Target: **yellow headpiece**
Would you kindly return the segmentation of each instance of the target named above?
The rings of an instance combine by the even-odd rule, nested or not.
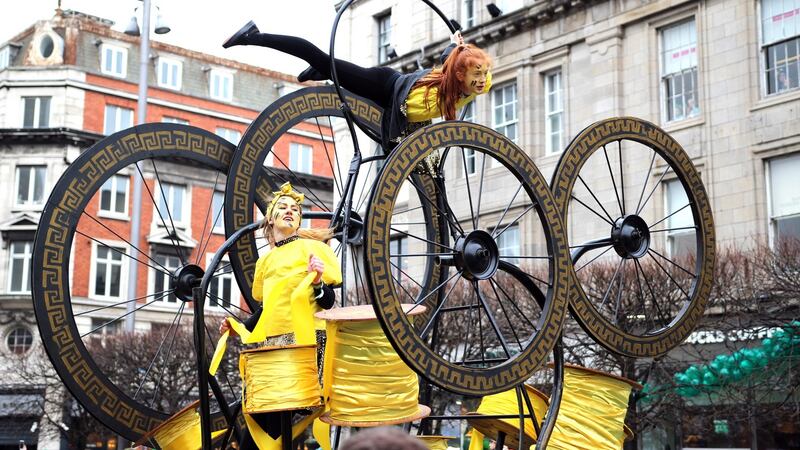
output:
[[[298,205],[301,205],[305,198],[304,194],[294,191],[291,183],[287,181],[281,186],[279,191],[273,192],[273,198],[267,208],[266,217],[271,217],[273,209],[276,204],[281,197],[291,197],[296,201]]]

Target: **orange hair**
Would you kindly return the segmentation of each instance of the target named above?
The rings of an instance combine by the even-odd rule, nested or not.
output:
[[[428,107],[428,92],[431,87],[438,87],[437,103],[443,116],[447,120],[455,120],[455,106],[462,93],[463,78],[471,67],[478,64],[486,64],[491,65],[491,57],[483,50],[471,44],[462,44],[456,46],[448,56],[442,67],[435,68],[426,76],[415,83],[415,87],[425,87],[425,106]],[[458,77],[460,73],[462,80]]]

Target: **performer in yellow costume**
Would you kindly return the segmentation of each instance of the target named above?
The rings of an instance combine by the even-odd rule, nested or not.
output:
[[[271,250],[257,261],[253,284],[253,297],[263,304],[243,325],[249,333],[231,319],[226,319],[220,328],[221,333],[243,334],[243,341],[254,347],[279,346],[294,344],[312,344],[316,341],[318,348],[318,365],[321,369],[325,343],[325,322],[313,317],[313,313],[332,307],[335,299],[331,286],[339,285],[342,281],[341,270],[336,256],[329,245],[324,242],[332,237],[331,229],[300,229],[304,195],[293,190],[291,184],[287,182],[277,191],[267,209],[262,230],[270,244]],[[262,430],[250,430],[256,437],[266,431],[273,440],[281,435],[276,413],[251,414],[252,421],[247,421],[250,429],[254,421]],[[256,449],[256,443],[249,436],[240,444],[240,449]]]

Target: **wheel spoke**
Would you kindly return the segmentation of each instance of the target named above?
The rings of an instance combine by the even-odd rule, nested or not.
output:
[[[452,253],[427,253],[405,254],[401,254],[389,255],[390,258],[397,258],[412,257],[435,256],[456,256],[457,254],[458,253],[454,253],[450,252]]]
[[[580,175],[578,175],[578,179],[583,185],[601,209],[606,215],[609,220],[613,223],[614,219],[612,217],[606,210],[603,206],[599,199],[598,199],[594,193]]]
[[[478,229],[476,216],[473,208],[473,204],[467,166],[465,151],[463,147],[460,153],[463,164],[464,172],[464,179],[467,192],[468,196],[468,202],[472,221],[473,225],[473,229]]]
[[[648,171],[645,177],[639,199],[637,203],[637,208],[636,206],[637,215],[640,208],[641,204],[647,185],[654,163],[656,155],[656,152],[653,152]]]
[[[520,316],[522,318],[530,325],[534,332],[538,332],[538,328],[536,326],[528,317],[517,304],[511,296],[504,290],[502,286],[493,279],[489,279],[493,289],[499,289],[501,293],[505,296]],[[500,301],[499,295],[497,300]]]
[[[174,290],[164,291],[167,293],[159,298],[154,299],[116,318],[104,323],[88,332],[81,335],[81,339],[111,324],[116,322],[125,317],[148,306],[153,303],[162,299],[169,296]]]
[[[330,212],[330,211],[325,204],[307,184],[303,179],[287,166],[279,156],[273,153],[273,159],[279,162],[290,176],[299,183],[310,196],[309,200],[311,200],[314,205],[323,210]],[[268,172],[282,179],[282,181],[291,181],[284,178],[268,167],[265,166]]]
[[[410,276],[398,265],[393,262],[390,261],[390,264],[395,268],[403,275],[415,284],[422,290],[425,288]]]
[[[423,242],[429,243],[450,251],[456,251],[452,248],[441,244],[409,233],[393,227],[389,227],[392,231],[396,232]]]
[[[476,215],[476,222],[475,229],[479,229],[481,204],[483,189],[486,157],[485,154],[481,154],[481,171],[479,183],[478,200]],[[475,153],[476,158],[478,153]]]
[[[603,151],[605,159],[609,172],[614,190],[615,195],[617,199],[618,205],[620,210],[621,216],[625,215],[624,207],[621,202],[615,179],[605,145],[603,145]]]
[[[651,325],[651,329],[656,329],[656,325],[651,315],[647,313],[647,309],[643,294],[644,292],[639,274],[638,268],[635,264],[634,268],[634,272],[636,275],[638,289],[637,292],[637,297],[639,301],[640,305],[642,309],[642,316],[649,320]],[[652,296],[652,289],[651,294]]]
[[[664,260],[668,262],[688,275],[693,278],[697,278],[697,275],[684,268],[680,265],[676,263],[672,260],[666,257],[660,253],[653,249],[649,248],[648,251],[654,253],[658,256]]]
[[[666,170],[662,174],[659,179],[655,184],[650,192],[647,197],[636,212],[636,215],[640,215],[641,210],[645,207],[647,203],[652,196],[656,189],[660,186],[661,182],[667,174],[672,168],[671,166],[668,166]]]
[[[602,309],[606,302],[610,293],[610,291],[613,285],[615,280],[616,280],[624,261],[624,258],[620,260],[620,261],[615,270],[614,274],[609,282],[608,286],[603,297],[603,299],[599,307],[598,306],[598,311]]]
[[[183,254],[183,250],[182,248],[175,239],[177,239],[177,230],[169,207],[169,203],[163,190],[163,184],[154,161],[151,157],[150,161],[153,168],[160,193],[172,228],[172,233],[169,233],[169,229],[166,224],[158,206],[158,203],[153,199],[154,205],[169,237],[175,247],[175,248],[182,263],[186,265],[187,259]],[[143,182],[144,186],[148,189],[146,183]]]
[[[486,300],[483,296],[477,285],[477,282],[473,282],[473,288],[482,307],[486,314],[491,326],[498,338],[507,358],[511,358],[511,353],[508,347],[508,344],[497,323]]]
[[[173,319],[167,331],[162,339],[154,356],[143,375],[141,380],[137,388],[133,397],[134,401],[138,396],[139,392],[146,381],[149,374],[154,364],[161,352],[164,343],[175,325],[177,320],[179,324],[179,318],[181,317],[186,303],[182,303],[179,308],[178,312]],[[177,332],[177,326],[176,328],[176,334]]]
[[[492,237],[496,239],[512,226],[516,224],[521,218],[536,206],[536,203],[533,203],[528,207],[513,220],[506,225],[501,231]]]
[[[614,247],[610,246],[609,246],[602,252],[583,265],[579,268],[575,270],[576,273],[590,264],[596,260],[611,249],[612,248]]]
[[[617,141],[618,145],[619,160],[620,176],[620,183],[622,210],[622,214],[624,217],[626,206],[625,198],[624,179],[624,173],[622,151],[621,144],[621,140]]]
[[[658,316],[663,327],[666,321],[665,319],[666,317],[660,307],[658,303],[658,299],[655,295],[651,285],[650,284],[638,259],[634,259],[635,264],[640,272],[651,295],[652,302],[658,312]]]
[[[426,295],[422,298],[416,301],[414,305],[406,314],[410,314],[416,307],[420,305],[432,295],[437,292],[440,288],[444,286],[451,280],[457,276],[461,275],[462,271],[456,271],[453,275],[448,278],[443,282],[431,290],[431,292]]]
[[[449,214],[442,211],[427,195],[423,195],[424,190],[419,187],[413,180],[409,179],[410,183],[415,187],[420,194],[420,198],[425,200],[428,204],[436,210],[439,214],[441,216],[456,229],[461,231],[463,234],[463,229],[452,212]],[[436,189],[438,190],[438,186]]]
[[[692,226],[688,227],[680,227],[663,229],[655,230],[650,230],[649,229],[650,233],[669,232],[673,231],[690,230],[697,230],[698,226]]]
[[[95,312],[111,308],[132,302],[160,295],[166,292],[171,292],[168,290],[164,290],[147,295],[139,297],[132,299],[122,301],[112,304],[92,309],[78,313],[74,313],[73,316],[76,317]]]
[[[659,262],[651,253],[647,254],[652,258],[655,263],[665,274],[672,282],[684,295],[688,301],[691,301],[691,298],[687,292],[683,288],[672,276]]]
[[[489,285],[492,290],[504,316],[515,339],[519,347],[520,353],[523,349],[523,346],[517,333],[516,328],[512,322],[507,312],[505,307],[492,283],[490,281]]]
[[[128,258],[138,262],[141,264],[151,268],[171,278],[174,275],[162,265],[154,261],[155,263],[160,265],[165,270],[163,270],[148,263],[132,256],[126,252],[120,250],[103,242],[76,229],[75,232],[80,235],[83,236],[92,241]]]
[[[172,341],[170,343],[164,358],[164,370],[162,370],[156,383],[154,389],[153,397],[150,404],[151,408],[156,405],[156,401],[162,380],[167,371],[166,369],[169,367],[171,352],[174,346],[177,337],[178,327],[176,327],[174,332]],[[205,371],[205,368],[200,369]]]
[[[618,325],[619,309],[620,305],[623,291],[623,286],[625,275],[625,269],[627,260],[623,258],[621,261],[622,263],[622,267],[618,284],[618,289],[615,307],[614,312],[614,323]]]
[[[576,201],[598,217],[610,225],[613,226],[614,224],[606,218],[582,201],[575,196],[571,194],[571,198]]]
[[[510,201],[506,206],[497,223],[492,230],[491,235],[493,236],[502,223],[506,215],[523,186],[524,185],[520,184],[516,192],[512,197]]]
[[[650,225],[649,228],[652,228],[666,220],[678,213],[682,210],[688,207],[694,203],[690,202],[673,212],[667,216],[656,222]]]
[[[441,301],[437,306],[436,309],[426,325],[420,334],[420,337],[424,340],[427,336],[428,332],[432,329],[432,324],[435,323],[439,313],[442,308],[446,303],[450,295],[453,291],[459,280],[456,280],[445,295]],[[461,275],[460,271],[455,274],[458,275],[460,280]]]
[[[170,273],[170,270],[165,267],[146,253],[141,251],[138,247],[133,246],[128,240],[121,236],[106,225],[84,211],[81,212],[92,220],[96,223],[100,225],[105,229],[134,249],[137,250],[138,254],[144,255],[147,259],[160,266],[166,273]],[[76,225],[76,232],[92,240],[92,238],[78,231]],[[148,264],[137,259],[141,263],[147,265]],[[96,243],[100,241],[95,240]]]
[[[325,142],[325,136],[322,131],[321,126],[319,122],[319,118],[315,116],[315,120],[319,134],[320,140],[323,145],[326,158],[331,168],[331,174],[338,173],[338,178],[332,177],[339,196],[341,199],[343,189],[341,183],[343,179],[341,173],[341,169],[338,163],[338,152],[336,146],[336,141],[333,137],[333,148],[334,158],[337,164],[336,163],[335,167],[330,157],[330,153]]]
[[[195,263],[199,265],[203,254],[206,252],[207,248],[210,243],[214,228],[216,227],[219,220],[224,209],[224,197],[222,202],[220,208],[216,213],[208,236],[207,237],[205,244],[202,249],[198,254],[196,261]]]
[[[212,193],[212,200],[206,209],[206,214],[203,221],[203,227],[202,231],[200,235],[201,238],[199,247],[204,249],[198,253],[194,263],[197,265],[199,264],[201,255],[204,253],[205,249],[203,245],[203,241],[206,236],[205,233],[207,228],[209,217],[213,208],[213,197],[216,192],[216,189],[220,173],[218,171],[216,174],[214,183],[211,191]],[[211,238],[211,231],[206,239],[210,242]],[[212,229],[213,231],[213,224]]]

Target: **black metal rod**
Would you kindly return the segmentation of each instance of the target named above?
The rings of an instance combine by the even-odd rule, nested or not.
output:
[[[204,327],[203,310],[205,297],[204,290],[200,287],[195,287],[192,291],[194,306],[194,340],[197,363],[197,368],[198,392],[200,403],[200,410],[201,440],[203,449],[211,449],[211,433],[210,410],[208,386],[208,367],[204,345],[205,331]]]
[[[280,414],[280,421],[282,440],[282,450],[292,450],[292,420],[291,420],[293,412],[291,411],[282,411]]]

